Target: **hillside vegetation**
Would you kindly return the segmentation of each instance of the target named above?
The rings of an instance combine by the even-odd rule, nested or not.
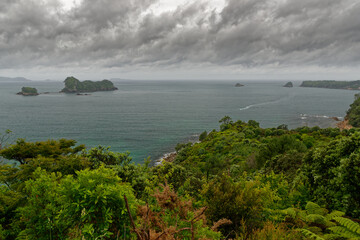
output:
[[[346,118],[349,122],[350,125],[354,127],[360,127],[360,95],[358,94],[355,95],[355,99],[354,101],[350,106],[349,111],[348,109],[347,114]]]
[[[148,158],[144,164],[133,164],[129,153],[115,153],[102,146],[88,149],[72,140],[63,139],[40,142],[28,142],[20,138],[13,144],[1,143],[0,155],[16,164],[0,164],[0,239],[161,239],[257,239],[360,239],[360,233],[360,149],[360,133],[357,128],[341,131],[335,128],[322,129],[305,127],[289,130],[286,125],[265,129],[261,128],[257,122],[252,120],[248,122],[236,121],[227,116],[220,120],[220,129],[202,133],[198,143],[184,143],[176,145],[176,158],[170,162],[165,161],[159,166],[150,167]]]
[[[339,89],[356,90],[360,89],[360,80],[354,81],[341,81],[327,80],[324,80],[320,81],[303,81],[300,87],[309,87],[322,88]]]

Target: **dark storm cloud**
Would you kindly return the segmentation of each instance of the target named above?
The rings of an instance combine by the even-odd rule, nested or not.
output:
[[[0,68],[12,68],[44,66],[72,66],[119,67],[133,65],[154,67],[161,66],[174,66],[181,64],[201,65],[205,64],[222,65],[238,65],[243,67],[276,66],[357,66],[360,62],[360,3],[350,0],[301,0],[228,0],[224,8],[218,13],[205,2],[181,5],[173,11],[156,14],[149,10],[156,0],[84,0],[81,5],[68,11],[62,11],[59,1],[19,0],[1,0],[0,5]]]

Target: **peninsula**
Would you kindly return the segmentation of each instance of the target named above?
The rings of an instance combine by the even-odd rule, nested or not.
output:
[[[306,87],[321,88],[338,89],[355,90],[359,90],[360,88],[360,80],[354,81],[343,81],[327,80],[323,80],[321,81],[303,81],[300,87]]]
[[[87,80],[82,82],[77,79],[74,77],[67,77],[64,81],[65,85],[64,89],[62,89],[61,92],[68,93],[77,93],[86,92],[107,91],[112,91],[117,90],[119,89],[115,87],[112,82],[108,80],[96,81],[91,81]]]
[[[28,87],[22,87],[22,88],[21,92],[18,92],[17,95],[30,96],[35,96],[39,95],[39,94],[36,88]]]

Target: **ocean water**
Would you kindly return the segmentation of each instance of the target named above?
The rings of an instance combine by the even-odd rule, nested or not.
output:
[[[63,82],[34,82],[18,83],[0,82],[0,132],[2,133],[7,129],[13,130],[14,138],[24,138],[29,141],[65,138],[74,139],[79,143],[84,144],[88,147],[93,147],[98,145],[111,146],[111,150],[120,152],[129,151],[134,161],[140,163],[149,155],[154,161],[167,152],[173,151],[175,145],[180,142],[184,142],[195,139],[201,132],[219,128],[218,121],[227,114],[234,120],[240,120],[247,121],[251,119],[258,121],[261,127],[275,127],[281,124],[286,124],[291,128],[303,126],[313,126],[328,127],[336,124],[330,117],[343,117],[349,106],[353,101],[356,91],[309,88],[300,88],[295,81],[294,88],[285,88],[281,86],[287,81],[275,82],[240,81],[246,86],[242,87],[234,87],[236,81],[136,81],[113,82],[120,90],[112,92],[97,92],[87,96],[81,96],[57,93],[45,94],[34,97],[27,97],[16,95],[23,86],[36,87],[39,92],[59,92],[63,87]]]

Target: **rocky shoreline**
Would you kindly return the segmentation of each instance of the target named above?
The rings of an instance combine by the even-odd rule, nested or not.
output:
[[[155,161],[154,166],[157,166],[162,165],[163,162],[173,162],[175,160],[177,153],[175,152],[170,152],[165,154],[160,158]]]
[[[341,130],[346,130],[344,129],[348,130],[354,127],[350,125],[348,120],[345,120],[337,123],[337,127]]]

